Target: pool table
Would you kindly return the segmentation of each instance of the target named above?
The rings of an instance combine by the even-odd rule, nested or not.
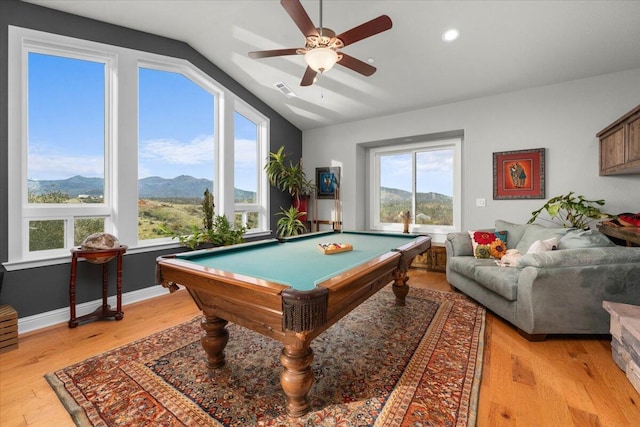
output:
[[[288,416],[297,417],[304,415],[308,410],[307,395],[312,385],[313,375],[310,366],[313,359],[313,352],[310,346],[312,340],[364,301],[392,281],[396,305],[403,305],[409,289],[407,271],[414,257],[430,249],[431,237],[419,235],[363,232],[332,231],[307,234],[291,238],[266,240],[218,248],[161,256],[156,261],[157,282],[173,291],[184,285],[203,314],[202,328],[205,332],[201,340],[207,359],[207,367],[212,370],[225,364],[224,350],[228,340],[227,322],[232,322],[277,340],[284,345],[280,358],[283,369],[280,376],[282,388],[286,396]],[[352,245],[353,250],[326,255],[317,246],[325,243],[347,243]]]

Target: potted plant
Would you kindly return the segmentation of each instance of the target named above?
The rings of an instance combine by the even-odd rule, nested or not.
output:
[[[539,216],[544,211],[548,213],[550,219],[541,218],[545,220],[560,224],[564,227],[574,227],[580,229],[587,229],[591,221],[601,219],[614,217],[611,215],[601,211],[599,207],[605,204],[604,200],[587,200],[581,195],[574,195],[574,191],[567,194],[554,197],[550,199],[539,209],[532,212],[532,218],[527,222],[531,225]]]
[[[192,226],[189,234],[178,233],[169,231],[164,227],[166,233],[179,240],[180,244],[193,250],[208,247],[225,246],[244,242],[244,233],[247,231],[245,226],[233,228],[225,215],[214,215],[214,200],[213,196],[207,188],[204,193],[202,204],[203,216],[203,223],[202,227]]]
[[[303,222],[302,217],[307,212],[300,212],[296,207],[292,206],[287,209],[281,208],[281,211],[276,214],[282,217],[277,222],[277,233],[279,237],[295,236],[306,231],[306,227]]]
[[[284,146],[281,146],[278,151],[269,153],[269,157],[265,166],[265,171],[271,185],[290,194],[292,198],[293,206],[301,213],[305,212],[300,219],[305,222],[308,209],[308,200],[310,196],[315,190],[315,186],[312,181],[307,178],[301,163],[294,163],[289,160],[287,155],[284,151]]]

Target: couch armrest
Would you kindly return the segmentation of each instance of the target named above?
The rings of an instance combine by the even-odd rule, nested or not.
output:
[[[546,268],[578,266],[591,266],[598,265],[635,263],[640,265],[640,247],[636,248],[630,247],[615,246],[611,247],[581,248],[549,251],[540,253],[528,253],[519,258],[516,266],[520,269],[530,266],[538,268]]]
[[[454,256],[473,256],[473,249],[470,236],[469,236],[468,232],[454,232],[447,235],[448,248],[451,252],[446,254],[448,258]]]

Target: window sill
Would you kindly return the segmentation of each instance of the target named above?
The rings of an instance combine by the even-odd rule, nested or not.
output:
[[[63,264],[71,262],[71,253],[67,254],[38,259],[34,259],[6,262],[1,265],[8,271],[14,271],[33,268],[44,267]],[[144,244],[134,248],[130,247],[124,255],[125,256],[135,254],[166,250],[169,249],[177,249],[183,247],[177,242],[171,241],[162,243]],[[259,240],[262,238],[270,237],[272,231],[264,231],[260,232],[246,233],[245,238],[249,241]]]

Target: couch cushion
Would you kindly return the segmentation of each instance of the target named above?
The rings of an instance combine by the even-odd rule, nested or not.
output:
[[[450,242],[453,256],[469,256],[473,255],[473,250],[470,237],[468,233],[455,232],[447,234],[447,240]]]
[[[526,224],[517,224],[502,220],[495,220],[495,230],[503,230],[507,231],[507,248],[516,248],[524,233],[527,228],[532,225]]]
[[[558,249],[570,249],[594,247],[604,247],[615,246],[615,244],[609,240],[607,236],[600,232],[595,230],[580,230],[576,229],[570,231],[559,240]]]
[[[517,281],[519,270],[514,268],[494,266],[477,266],[475,269],[475,279],[478,283],[500,295],[510,301],[515,301],[517,298]]]
[[[546,240],[555,237],[560,239],[573,228],[549,228],[534,224],[531,224],[525,231],[520,241],[516,247],[520,252],[522,254],[526,254],[533,243],[538,240]]]
[[[475,268],[479,266],[496,266],[495,260],[491,259],[477,259],[472,256],[458,256],[456,257],[451,257],[447,259],[447,263],[449,268],[462,275],[470,279],[475,280]]]

